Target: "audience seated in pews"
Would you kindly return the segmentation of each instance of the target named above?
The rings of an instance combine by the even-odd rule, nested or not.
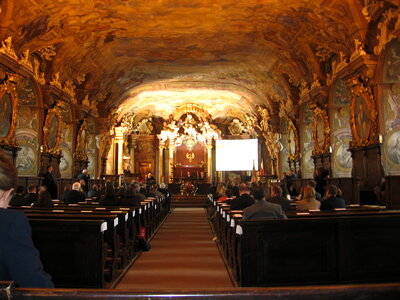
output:
[[[232,201],[235,197],[234,195],[234,191],[231,189],[227,189],[226,192],[226,200],[224,201],[225,203],[230,205]]]
[[[50,193],[47,191],[40,191],[38,197],[37,201],[31,206],[36,207],[54,207],[54,205],[52,201]]]
[[[303,188],[303,193],[302,198],[298,203],[296,209],[301,211],[304,210],[316,210],[320,209],[321,203],[320,201],[316,200],[316,193],[313,187],[312,187],[308,185]]]
[[[315,199],[319,201],[323,200],[322,199],[322,194],[320,194],[320,193],[316,191],[316,186],[317,184],[315,180],[309,180],[307,183],[308,186],[312,187],[315,191]]]
[[[239,194],[240,196],[232,200],[231,205],[231,210],[242,210],[249,206],[254,204],[255,202],[254,198],[250,195],[250,190],[246,184],[242,183],[239,187]]]
[[[106,187],[105,194],[100,197],[99,204],[102,206],[116,206],[120,204],[120,199],[116,193],[116,192],[112,184],[107,184]]]
[[[72,190],[67,190],[62,196],[62,201],[68,203],[72,204],[85,201],[85,194],[82,192],[80,183],[79,182],[75,182],[72,186]]]
[[[25,202],[26,204],[24,205],[31,205],[35,202],[36,202],[38,197],[37,190],[36,186],[32,184],[28,186],[28,192],[25,196],[26,202]]]
[[[158,186],[155,184],[153,184],[150,188],[148,195],[150,197],[160,197],[162,196],[161,192],[158,191]]]
[[[138,197],[136,197],[135,189],[133,185],[127,185],[129,186],[125,189],[123,197],[121,198],[120,205],[131,207],[140,207],[140,202]]]
[[[135,182],[134,187],[135,193],[135,197],[138,199],[135,201],[139,201],[139,203],[145,200],[146,198],[146,196],[142,193],[142,189],[140,184],[137,182]]]
[[[39,253],[33,244],[31,236],[31,229],[28,221],[26,217],[21,211],[11,210],[7,209],[17,178],[17,172],[15,168],[7,158],[0,151],[0,281],[15,281],[19,287],[30,288],[53,288],[54,284],[52,283],[50,275],[44,272]]]
[[[218,184],[216,192],[216,197],[218,202],[224,202],[226,199],[226,188],[224,184],[220,183],[221,184]]]
[[[285,219],[287,218],[280,205],[268,202],[265,199],[266,193],[264,187],[258,186],[253,188],[252,193],[256,203],[248,207],[243,210],[243,220],[252,220],[273,219]]]
[[[31,205],[31,203],[27,204],[27,202],[24,196],[23,195],[24,191],[24,187],[19,185],[20,186],[17,186],[15,191],[15,195],[13,195],[10,201],[10,205],[13,206],[19,207],[22,206]]]
[[[331,210],[337,208],[344,208],[346,207],[344,199],[337,197],[338,188],[334,185],[328,185],[326,188],[325,198],[327,198],[325,200],[321,201],[321,210]]]
[[[282,207],[283,211],[288,211],[290,208],[290,201],[286,198],[282,197],[282,191],[281,187],[277,185],[273,185],[271,188],[271,197],[269,200],[269,202],[273,203],[278,204]]]
[[[100,197],[100,193],[99,188],[97,184],[93,184],[90,191],[87,194],[87,195],[89,198],[93,198],[96,199]]]

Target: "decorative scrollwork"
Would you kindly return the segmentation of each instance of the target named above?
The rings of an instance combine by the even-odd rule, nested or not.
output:
[[[16,91],[16,83],[18,80],[19,76],[15,74],[10,73],[6,73],[6,79],[0,86],[0,126],[2,127],[0,131],[4,131],[0,136],[0,145],[5,145],[13,147],[17,147],[18,146],[17,142],[14,137],[15,133],[17,117],[19,106],[18,97]]]
[[[378,114],[377,105],[370,87],[367,82],[363,82],[358,78],[356,77],[349,80],[348,82],[351,87],[351,91],[352,95],[350,107],[350,120],[353,139],[350,143],[350,148],[356,148],[378,143]]]
[[[323,108],[316,104],[314,104],[310,107],[313,109],[313,130],[314,148],[313,155],[317,155],[321,154],[328,153],[330,149],[330,131],[329,120],[327,112],[325,108]]]
[[[44,152],[57,155],[61,155],[61,150],[59,147],[61,137],[62,127],[62,104],[60,100],[53,108],[48,110],[45,121],[45,124],[43,128],[43,144],[40,151]]]
[[[391,40],[396,38],[396,35],[393,33],[400,30],[400,19],[399,15],[400,15],[398,8],[392,8],[383,13],[383,21],[379,23],[377,27],[381,32],[377,35],[378,45],[374,47],[374,54],[379,55],[385,47]]]
[[[75,158],[79,160],[88,160],[87,151],[86,153],[87,141],[87,134],[88,128],[86,120],[84,120],[80,127],[78,131],[77,138],[76,149],[75,154]]]
[[[289,159],[290,160],[292,161],[298,159],[300,151],[299,150],[299,137],[297,128],[294,123],[293,120],[289,119],[288,130],[287,134],[288,138]]]

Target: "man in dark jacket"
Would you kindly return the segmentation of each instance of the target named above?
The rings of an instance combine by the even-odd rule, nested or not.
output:
[[[57,199],[57,185],[54,178],[52,174],[53,169],[51,165],[47,167],[47,171],[44,177],[42,184],[46,186],[48,191],[53,199]]]
[[[251,205],[255,203],[255,202],[254,198],[250,195],[250,191],[248,187],[245,183],[241,183],[239,187],[239,194],[240,196],[232,200],[230,206],[231,204],[231,210],[242,210]]]
[[[326,200],[321,201],[321,205],[320,209],[323,210],[332,210],[336,208],[345,208],[346,206],[344,199],[337,197],[338,188],[334,185],[330,185],[326,187]]]
[[[28,192],[25,196],[26,205],[31,205],[31,204],[36,202],[38,198],[37,190],[35,185],[32,184],[28,186]]]
[[[281,187],[277,185],[273,185],[271,188],[271,197],[269,200],[269,202],[277,204],[279,204],[285,212],[289,210],[290,208],[290,201],[282,196],[282,191]]]
[[[79,182],[75,182],[72,186],[72,190],[67,191],[63,194],[62,199],[62,201],[72,204],[74,203],[83,202],[85,201],[85,194],[82,192],[81,187]]]
[[[15,281],[19,287],[29,288],[33,287],[42,288],[53,288],[54,284],[52,283],[50,275],[44,272],[38,250],[34,247],[31,236],[31,229],[28,221],[25,215],[21,211],[11,210],[7,209],[16,180],[17,172],[15,168],[7,158],[0,151],[0,281]]]
[[[243,210],[243,220],[281,219],[285,219],[287,218],[280,205],[268,202],[265,199],[265,189],[261,186],[257,186],[252,190],[253,196],[255,199],[255,204],[248,207]]]

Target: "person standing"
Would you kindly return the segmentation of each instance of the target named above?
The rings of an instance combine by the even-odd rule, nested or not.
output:
[[[82,189],[86,195],[89,189],[89,183],[90,177],[89,173],[87,169],[83,169],[82,171],[83,172],[78,175],[78,180],[84,180],[85,183],[83,184],[81,184]]]
[[[55,288],[50,275],[44,271],[38,250],[34,247],[31,235],[31,229],[28,221],[23,212],[14,210],[7,209],[16,182],[17,172],[15,168],[7,158],[0,151],[0,281],[15,281],[18,286],[26,288]]]
[[[47,188],[47,190],[50,194],[52,199],[57,199],[57,185],[52,174],[53,170],[53,169],[51,165],[50,164],[47,168],[47,171],[44,177],[42,184],[46,186]]]

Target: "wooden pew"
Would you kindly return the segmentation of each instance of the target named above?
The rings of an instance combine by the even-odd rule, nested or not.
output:
[[[400,279],[400,262],[397,258],[400,250],[400,213],[391,215],[378,215],[374,214],[357,216],[351,215],[338,217],[328,216],[311,218],[305,217],[296,219],[255,221],[243,221],[239,223],[243,231],[240,241],[240,286],[259,286],[346,283],[351,282],[375,282],[396,281]]]
[[[37,217],[38,218],[28,218],[32,229],[32,236],[35,246],[39,250],[45,271],[52,275],[53,281],[57,287],[103,288],[109,286],[106,281],[107,271],[105,267],[106,261],[106,251],[104,239],[106,232],[113,229],[108,228],[107,223],[101,219],[86,220],[80,219],[52,219]]]

